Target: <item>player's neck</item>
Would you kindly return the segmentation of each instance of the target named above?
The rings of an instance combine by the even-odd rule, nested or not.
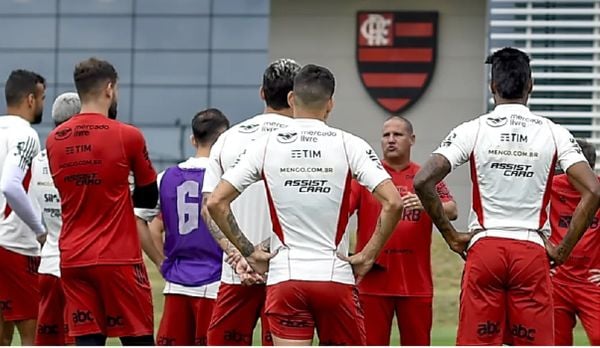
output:
[[[289,117],[293,117],[293,112],[291,108],[278,109],[278,110],[268,106],[266,106],[264,112],[264,114],[269,114],[269,113],[282,115],[283,116]]]
[[[384,159],[385,164],[396,171],[401,171],[407,168],[410,164],[410,157],[405,157],[407,158],[391,159]]]
[[[496,106],[506,104],[516,104],[527,105],[528,97],[521,98],[515,99],[505,99],[501,97],[495,97],[495,104]]]
[[[28,122],[31,123],[32,121],[31,117],[29,117],[27,112],[24,111],[22,107],[9,106],[6,110],[6,114],[8,115],[12,115],[17,116],[22,118]]]
[[[106,116],[108,115],[108,107],[107,107],[96,102],[87,102],[82,104],[80,113],[83,114],[87,113],[100,114]]]
[[[194,157],[197,158],[209,157],[210,153],[210,147],[198,147],[197,149]]]
[[[315,110],[305,109],[298,107],[294,110],[294,116],[292,116],[296,119],[313,119],[325,122],[327,118],[327,115],[325,114],[326,110]]]

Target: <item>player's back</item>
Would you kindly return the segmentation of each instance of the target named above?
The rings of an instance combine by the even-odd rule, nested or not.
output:
[[[0,179],[6,161],[9,156],[18,156],[19,160],[19,166],[24,169],[30,166],[30,162],[33,157],[38,154],[40,149],[39,140],[37,133],[26,120],[18,116],[9,115],[0,117]],[[8,204],[4,195],[0,193],[0,207],[2,214],[0,218],[0,245],[10,250],[24,254],[34,256],[39,253],[39,244],[36,240],[34,232],[14,213]],[[27,191],[31,174],[29,170],[22,183]],[[17,153],[9,153],[9,151],[16,151]]]
[[[525,106],[516,104],[498,105],[495,110],[470,122],[471,137],[476,137],[471,156],[471,173],[473,184],[473,202],[469,225],[471,230],[483,229],[508,231],[549,230],[546,208],[550,198],[549,182],[559,155],[559,143],[566,140],[558,126],[547,119],[532,113]]]
[[[167,281],[187,286],[202,286],[219,280],[221,276],[222,251],[210,233],[205,223],[199,213],[200,209],[202,188],[206,167],[207,158],[193,158],[181,164],[168,168],[160,178],[160,201],[161,213],[165,228],[165,242],[164,246],[166,258],[161,268],[161,272]],[[192,167],[186,164],[193,161],[198,162],[203,161],[202,165]]]
[[[600,268],[600,212],[597,212],[591,224],[573,250],[566,262],[557,269],[557,274],[553,277],[557,280],[566,280],[575,281],[584,284],[589,284],[590,269]],[[581,199],[581,195],[570,183],[566,174],[554,176],[552,184],[552,194],[550,206],[550,220],[552,233],[550,239],[555,245],[559,244],[566,234],[576,207]]]
[[[154,179],[148,174],[143,178],[136,176],[136,184],[146,185],[148,180],[155,180],[155,174],[147,157],[147,153],[141,133],[136,128],[98,114],[79,114],[59,126],[48,135],[47,147],[52,176],[60,195],[63,218],[63,225],[60,237],[61,266],[68,267],[101,264],[128,264],[141,262],[141,254],[128,181],[129,171],[141,168],[139,163],[134,163],[130,152],[136,151],[147,158],[143,168],[148,173],[154,173]]]
[[[349,264],[337,257],[337,253],[348,254],[348,235],[344,233],[348,218],[351,179],[353,175],[350,165],[357,152],[366,152],[366,161],[376,161],[384,178],[388,177],[372,150],[361,140],[350,134],[328,126],[322,121],[307,119],[297,119],[293,125],[270,135],[266,141],[263,172],[274,231],[278,238],[273,241],[271,249],[280,251],[270,262],[269,285],[290,279],[324,281],[332,281],[354,285],[352,270]]]

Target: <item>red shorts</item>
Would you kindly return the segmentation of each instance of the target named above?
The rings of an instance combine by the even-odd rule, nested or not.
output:
[[[261,318],[262,338],[262,345],[273,345],[268,323],[264,314],[264,308],[266,293],[266,287],[262,285],[246,286],[221,283],[219,289],[211,321],[208,332],[208,345],[214,345],[225,346],[223,345],[235,346],[252,345],[253,339],[253,332],[259,317]]]
[[[579,318],[586,332],[591,345],[597,346],[600,345],[600,289],[597,285],[567,284],[554,281],[553,287],[555,325],[555,345],[568,346],[573,345],[573,330],[576,324],[576,316]]]
[[[38,305],[40,297],[38,286],[38,275],[37,271],[40,261],[39,257],[26,256],[0,247],[0,264],[2,268],[0,272],[0,310],[5,321],[36,320],[38,315]]]
[[[50,346],[48,345],[57,346],[75,343],[73,337],[68,336],[67,315],[65,304],[65,298],[60,279],[52,275],[44,274],[39,274],[39,281],[40,298],[39,307],[39,312],[37,320],[37,332],[35,338],[35,345]]]
[[[157,335],[157,345],[174,345],[178,346],[207,345],[207,332],[214,306],[215,300],[206,298],[189,296],[176,294],[166,294],[163,313],[159,329]]]
[[[554,345],[553,325],[552,286],[549,274],[549,264],[545,249],[539,245],[532,242],[492,237],[484,237],[478,241],[469,249],[461,286],[459,321],[457,345],[501,345],[505,340],[517,345]]]
[[[431,342],[432,314],[432,297],[402,296],[387,296],[360,294],[360,300],[364,313],[367,345],[386,346],[390,345],[390,337],[393,318],[395,312],[400,335],[400,343],[404,346],[428,346]],[[419,321],[414,319],[419,317]]]
[[[357,286],[333,282],[289,280],[267,287],[266,313],[273,336],[284,339],[295,340],[312,340],[316,326],[320,345],[365,345],[366,341],[363,312],[359,302]]]
[[[136,336],[153,335],[153,310],[151,289],[144,264],[128,265],[102,265],[81,267],[63,268],[61,278],[66,298],[66,305],[69,317],[69,334],[74,337],[91,334],[101,334],[111,337]]]

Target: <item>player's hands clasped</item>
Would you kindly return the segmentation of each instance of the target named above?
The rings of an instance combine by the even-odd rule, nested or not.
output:
[[[263,249],[261,245],[255,246],[254,252],[245,259],[251,268],[255,271],[260,275],[264,275],[267,273],[269,265],[269,261],[275,256],[277,252],[271,253]]]

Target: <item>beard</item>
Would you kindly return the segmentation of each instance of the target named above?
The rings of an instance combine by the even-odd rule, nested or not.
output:
[[[34,119],[32,123],[33,124],[40,124],[42,122],[43,110],[38,110],[34,115]]]
[[[108,115],[107,115],[109,119],[113,119],[113,120],[117,118],[117,100],[113,101],[109,108],[108,113]]]

